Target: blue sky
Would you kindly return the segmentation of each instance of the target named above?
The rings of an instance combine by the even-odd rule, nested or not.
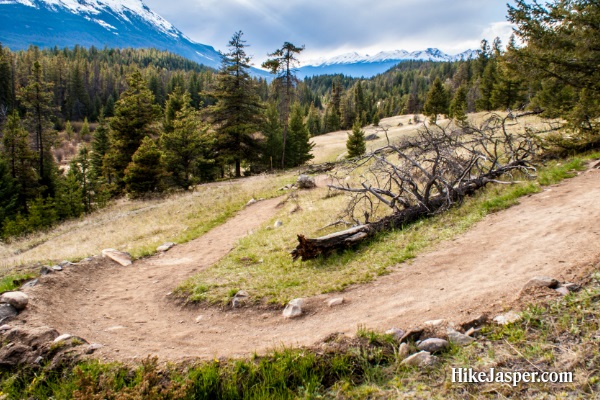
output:
[[[435,47],[452,55],[470,49],[477,49],[482,38],[491,41],[499,35],[505,44],[512,30],[506,19],[507,9],[505,0],[288,0],[145,0],[146,4],[172,23],[193,40],[214,46],[217,50],[226,50],[227,42],[235,31],[242,30],[255,64],[259,64],[274,50],[287,41],[307,47],[302,56],[303,61],[323,57],[327,58],[351,51],[372,54],[382,51],[401,49],[412,51]]]

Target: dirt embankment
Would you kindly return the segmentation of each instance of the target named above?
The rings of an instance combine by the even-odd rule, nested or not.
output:
[[[351,288],[340,294],[319,296],[307,300],[307,315],[295,320],[284,320],[279,310],[195,308],[178,306],[169,294],[181,281],[225,256],[239,239],[266,222],[274,215],[279,200],[275,199],[260,202],[246,208],[229,221],[196,240],[174,248],[168,252],[139,261],[126,268],[104,261],[70,268],[42,279],[43,283],[29,290],[30,306],[18,318],[32,326],[48,325],[64,333],[74,334],[104,346],[95,356],[126,361],[143,358],[151,354],[165,360],[238,356],[264,351],[279,345],[309,345],[334,332],[354,334],[359,325],[382,330],[393,327],[410,328],[427,320],[443,318],[456,323],[483,312],[497,313],[518,305],[517,294],[524,284],[534,276],[547,275],[563,281],[575,281],[587,271],[600,254],[600,171],[592,169],[532,196],[522,199],[519,205],[487,217],[468,232],[453,240],[443,243],[433,250],[372,283]],[[329,309],[324,303],[327,298],[344,296],[345,304]]]

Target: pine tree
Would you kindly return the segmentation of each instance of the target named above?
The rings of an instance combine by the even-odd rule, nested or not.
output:
[[[468,93],[466,85],[461,85],[457,90],[450,104],[449,111],[449,116],[454,119],[460,124],[466,123],[467,119],[467,111],[468,107],[467,98]]]
[[[361,129],[361,120],[357,117],[354,124],[352,129],[352,133],[348,133],[348,138],[346,144],[347,151],[348,153],[347,158],[353,158],[361,156],[366,153],[366,142],[364,133]]]
[[[277,107],[274,103],[268,105],[266,112],[266,117],[261,130],[265,138],[263,152],[265,159],[264,163],[269,169],[277,168],[281,165],[281,161],[283,141],[282,139],[283,131]]]
[[[154,141],[146,136],[133,156],[131,161],[125,171],[124,180],[127,192],[131,195],[132,198],[137,198],[153,192],[161,192],[163,189],[163,179],[165,176],[165,172],[162,159],[163,155]]]
[[[16,214],[18,210],[18,198],[19,190],[17,181],[12,176],[9,168],[4,158],[0,156],[0,232],[2,232],[3,222],[8,218],[13,218]]]
[[[56,193],[52,206],[53,210],[56,214],[56,219],[62,220],[72,218],[76,218],[82,215],[85,209],[85,201],[83,191],[77,178],[76,173],[72,168],[67,173],[66,177],[62,177],[58,180]],[[33,230],[38,229],[38,227],[32,227]]]
[[[109,135],[107,123],[102,112],[99,118],[98,125],[94,132],[91,145],[92,153],[90,157],[91,169],[93,179],[97,180],[104,176],[104,170],[103,165],[105,156],[109,150]]]
[[[70,165],[69,174],[72,174],[75,178],[81,190],[81,194],[83,205],[83,210],[87,213],[91,212],[93,208],[93,204],[95,189],[95,184],[91,164],[91,154],[89,149],[85,146],[80,148],[77,156],[71,161]]]
[[[288,154],[287,166],[291,167],[300,166],[314,157],[311,153],[314,143],[310,142],[310,135],[308,129],[304,123],[304,118],[301,106],[297,102],[292,108],[289,124],[289,137],[286,143],[287,148],[285,153]]]
[[[441,81],[439,78],[436,78],[427,94],[424,106],[424,111],[425,115],[429,116],[432,123],[437,123],[438,115],[443,114],[448,114],[448,94]]]
[[[476,107],[478,111],[490,111],[495,108],[492,99],[492,95],[497,79],[497,63],[495,59],[493,59],[488,61],[479,84],[480,95],[476,102]]]
[[[38,163],[37,170],[41,185],[45,187],[50,195],[53,191],[53,184],[55,168],[54,160],[50,150],[56,138],[56,133],[52,128],[52,124],[50,118],[57,109],[53,106],[53,99],[52,84],[45,81],[43,75],[42,67],[39,61],[35,61],[32,68],[29,78],[29,84],[20,90],[19,97],[27,112],[25,121],[30,130],[33,134],[35,139],[34,143],[38,156]]]
[[[69,120],[67,120],[65,124],[65,132],[69,141],[73,140],[74,132],[73,126]]]
[[[13,107],[13,100],[12,84],[13,78],[11,68],[11,57],[9,52],[2,47],[0,42],[0,123],[3,123],[6,118],[8,117],[9,113]]]
[[[165,104],[164,118],[163,125],[163,132],[170,133],[174,130],[173,123],[178,112],[181,111],[184,105],[184,93],[181,87],[177,86],[174,90],[169,96]],[[186,101],[191,102],[191,99],[188,97]]]
[[[263,119],[263,107],[257,92],[257,88],[248,71],[250,58],[245,51],[246,43],[242,38],[243,32],[237,31],[229,42],[230,51],[223,57],[223,64],[218,74],[214,96],[218,99],[217,104],[209,109],[210,115],[217,132],[217,145],[221,163],[232,161],[235,165],[235,177],[241,176],[241,165],[243,161],[251,161],[257,157],[259,149],[259,143],[257,138],[254,134],[258,131]]]
[[[286,168],[286,159],[287,143],[290,114],[290,108],[293,102],[294,94],[294,89],[298,80],[294,73],[295,68],[298,62],[296,55],[300,53],[304,50],[304,46],[298,47],[289,42],[285,42],[282,47],[269,54],[270,58],[261,65],[277,76],[275,81],[280,95],[280,115],[283,125],[281,167]]]
[[[89,123],[87,117],[85,117],[82,126],[81,130],[79,134],[81,140],[88,142],[89,141],[91,137],[91,133]]]
[[[208,132],[208,128],[202,124],[199,114],[191,105],[191,96],[187,93],[181,96],[181,110],[177,111],[170,123],[172,129],[163,133],[160,141],[164,156],[166,168],[176,185],[186,190],[199,181],[198,166],[204,164],[213,162],[211,155],[214,145],[214,141]]]
[[[310,134],[312,136],[320,135],[322,133],[321,120],[317,108],[311,103],[309,110],[306,124]]]
[[[115,116],[111,119],[109,139],[110,149],[106,157],[105,164],[116,184],[121,188],[124,184],[123,180],[125,171],[132,159],[133,154],[137,151],[143,139],[147,136],[152,136],[155,132],[154,124],[159,120],[160,110],[154,103],[154,98],[139,70],[135,70],[128,80],[129,88],[122,94],[120,99],[115,106]]]

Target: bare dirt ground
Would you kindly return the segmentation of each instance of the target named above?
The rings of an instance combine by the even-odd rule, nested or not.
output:
[[[29,290],[30,306],[18,318],[31,326],[45,325],[105,346],[94,355],[102,359],[130,362],[153,354],[163,360],[176,361],[188,358],[204,358],[243,356],[281,346],[311,345],[335,331],[353,335],[359,325],[376,330],[385,330],[392,327],[411,328],[433,318],[459,322],[484,312],[497,313],[520,306],[519,291],[530,278],[543,275],[566,281],[578,281],[597,261],[600,254],[600,170],[591,169],[575,177],[522,200],[519,205],[487,217],[466,233],[452,241],[444,242],[432,251],[398,267],[394,272],[370,284],[353,287],[341,293],[318,296],[307,300],[307,313],[299,319],[283,320],[281,311],[250,308],[222,310],[212,307],[185,307],[177,304],[168,293],[180,282],[200,269],[208,267],[234,247],[238,239],[267,221],[274,213],[279,199],[263,201],[248,207],[226,223],[196,240],[174,248],[167,253],[141,260],[126,268],[105,261],[67,268],[64,272],[42,277],[41,284]],[[345,304],[329,309],[323,301],[343,295]]]

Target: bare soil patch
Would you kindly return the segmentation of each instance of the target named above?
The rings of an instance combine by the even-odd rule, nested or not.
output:
[[[370,284],[353,287],[341,293],[323,295],[307,299],[307,313],[299,319],[283,320],[280,310],[249,308],[223,310],[213,307],[192,307],[179,305],[169,293],[182,281],[200,269],[208,267],[233,248],[237,240],[266,222],[274,215],[279,199],[262,201],[246,208],[227,222],[195,240],[162,254],[138,261],[133,266],[124,268],[106,261],[96,261],[44,277],[41,285],[27,290],[31,298],[29,308],[18,317],[31,326],[49,325],[62,333],[69,333],[106,346],[95,354],[102,359],[129,361],[156,354],[160,359],[175,361],[190,358],[236,357],[264,351],[277,346],[311,345],[335,331],[353,335],[359,326],[383,331],[395,326],[405,329],[439,318],[459,323],[482,313],[495,313],[520,307],[524,300],[518,292],[531,277],[545,275],[564,281],[577,281],[586,274],[599,255],[600,217],[600,170],[590,169],[576,177],[547,188],[541,193],[522,199],[519,205],[486,217],[468,232],[451,241],[443,242],[432,251],[398,267],[394,272]],[[330,309],[324,303],[328,298],[344,296],[345,304]]]

